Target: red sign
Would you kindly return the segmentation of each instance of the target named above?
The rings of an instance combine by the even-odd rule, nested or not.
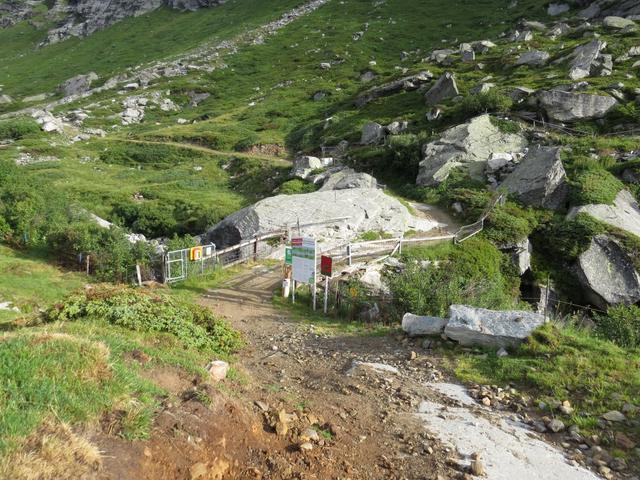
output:
[[[321,273],[322,275],[331,277],[332,275],[332,258],[328,256],[321,256]]]

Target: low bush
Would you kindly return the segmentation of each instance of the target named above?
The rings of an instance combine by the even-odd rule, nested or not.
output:
[[[640,347],[640,307],[632,305],[630,306],[621,305],[610,307],[605,314],[600,314],[595,316],[596,326],[596,334],[600,337],[611,341],[622,347],[629,348],[633,348]]]
[[[287,195],[309,193],[316,191],[318,188],[318,186],[310,182],[305,181],[301,179],[293,179],[285,182],[279,187],[279,193]]]
[[[590,204],[605,204],[609,205],[613,203],[618,193],[624,188],[624,184],[612,174],[601,168],[588,168],[582,169],[575,173],[571,182],[571,203],[576,206]]]
[[[53,306],[46,313],[46,321],[102,320],[114,325],[141,332],[167,333],[176,336],[186,348],[193,348],[211,353],[228,355],[241,346],[241,340],[239,334],[205,308],[174,298],[163,292],[137,289],[132,287],[116,286],[103,284],[93,286],[70,296],[63,302]]]
[[[423,315],[446,316],[451,304],[464,304],[493,309],[511,308],[515,306],[519,284],[519,280],[507,257],[488,241],[481,238],[473,238],[460,245],[445,248],[438,247],[442,256],[433,264],[425,267],[419,262],[427,257],[420,249],[410,250],[403,256],[408,265],[402,273],[390,276],[390,284],[394,297],[403,311]]]
[[[8,120],[0,122],[0,140],[6,139],[19,140],[28,136],[33,136],[41,133],[40,127],[34,119],[28,118],[17,118]]]
[[[514,104],[511,98],[501,93],[496,89],[492,89],[487,92],[474,95],[467,95],[457,106],[457,110],[467,117],[485,113],[505,113],[509,111]]]

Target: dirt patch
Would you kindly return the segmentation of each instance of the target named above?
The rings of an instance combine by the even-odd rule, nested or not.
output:
[[[285,147],[280,145],[274,144],[257,144],[259,145],[254,145],[249,148],[246,153],[253,154],[274,156],[286,158],[287,154],[287,151]]]
[[[139,373],[141,377],[151,381],[156,385],[173,395],[179,395],[195,385],[199,384],[199,378],[177,367],[169,366],[154,366],[153,368],[141,369]]]

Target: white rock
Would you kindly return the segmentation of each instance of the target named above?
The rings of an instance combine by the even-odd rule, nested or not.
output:
[[[407,313],[403,316],[402,323],[402,329],[410,336],[433,335],[439,335],[443,332],[448,320],[443,318],[426,316],[420,316],[409,313]]]
[[[445,328],[445,335],[463,345],[476,345],[494,348],[517,347],[531,332],[545,323],[545,319],[543,315],[531,312],[521,311],[494,311],[460,305],[451,305],[449,312],[449,321]]]
[[[220,360],[216,360],[211,362],[206,366],[206,370],[209,372],[211,380],[217,382],[225,379],[230,368],[228,363]]]

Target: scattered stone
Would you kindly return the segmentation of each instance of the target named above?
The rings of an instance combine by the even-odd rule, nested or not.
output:
[[[386,133],[385,128],[381,125],[375,122],[371,122],[364,125],[362,129],[361,141],[359,142],[363,145],[368,145],[377,144],[381,142],[386,137]]]
[[[564,430],[565,429],[565,425],[561,420],[557,419],[553,419],[549,422],[548,422],[547,426],[553,433],[557,433]]]
[[[361,172],[356,172],[350,168],[343,168],[340,171],[330,174],[319,191],[354,189],[354,188],[373,189],[377,188],[377,182],[376,178],[368,174]]]
[[[615,441],[617,446],[624,450],[633,450],[637,444],[622,432],[617,432],[615,436]]]
[[[370,89],[356,99],[355,104],[358,108],[362,107],[375,99],[391,95],[403,91],[410,91],[418,89],[422,85],[432,80],[433,74],[427,71],[423,71],[415,75],[410,76],[376,87]]]
[[[449,320],[437,317],[422,316],[414,315],[410,313],[406,313],[403,317],[402,322],[402,329],[410,336],[433,335],[440,335],[443,331],[448,321]]]
[[[602,415],[602,418],[608,421],[613,422],[622,422],[626,420],[626,418],[624,414],[618,411],[614,410],[606,413]]]
[[[209,373],[210,379],[216,382],[220,381],[225,379],[230,367],[228,363],[220,360],[216,360],[209,363],[206,367],[206,369]]]
[[[544,66],[548,62],[550,58],[550,54],[548,52],[537,50],[532,50],[522,54],[517,60],[516,65],[542,66]]]
[[[385,373],[398,374],[399,372],[397,368],[383,363],[361,362],[361,361],[354,360],[350,368],[346,373],[346,375],[350,376],[357,372],[358,370],[363,369],[371,370],[378,373]]]
[[[445,335],[465,346],[475,345],[498,349],[502,348],[517,347],[531,332],[545,323],[544,316],[536,313],[521,311],[494,311],[460,305],[452,305],[449,310],[449,321],[445,328]]]
[[[575,81],[590,76],[594,68],[598,66],[597,60],[600,55],[602,50],[608,46],[606,42],[597,39],[585,44],[577,47],[570,56],[572,57],[570,64],[570,68],[569,77]]]
[[[505,357],[509,355],[508,351],[503,347],[501,347],[496,353],[496,355],[500,358]]]
[[[14,102],[13,98],[8,95],[4,94],[0,94],[0,105],[7,105]]]
[[[299,447],[301,451],[309,451],[313,450],[313,445],[309,442],[305,442],[301,444],[300,445]]]
[[[313,428],[309,427],[310,428],[307,428],[301,433],[299,438],[303,442],[318,442],[320,441],[320,437],[317,431]]]
[[[311,156],[298,156],[294,161],[294,165],[291,174],[291,176],[303,179],[307,179],[311,174],[314,170],[318,170],[328,166],[323,163],[323,161],[319,158]]]
[[[435,84],[429,89],[425,95],[425,101],[427,106],[433,106],[460,94],[453,74],[447,72],[441,76]]]
[[[570,10],[570,6],[566,3],[550,3],[547,10],[548,15],[553,16],[557,16],[567,12]]]

